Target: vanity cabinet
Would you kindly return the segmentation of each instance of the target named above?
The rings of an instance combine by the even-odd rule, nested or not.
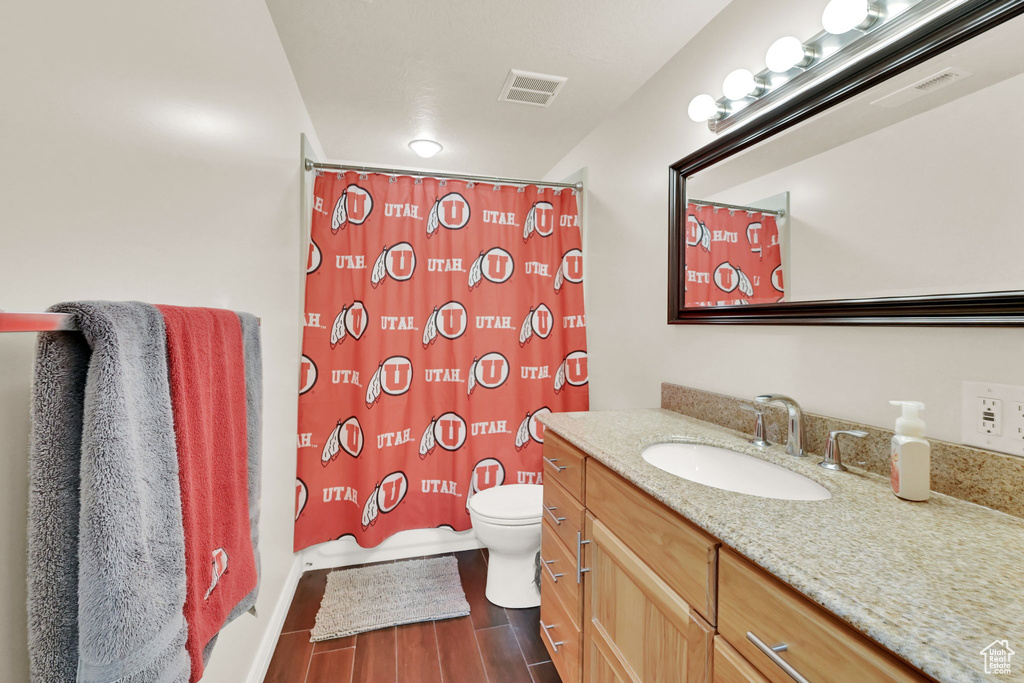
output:
[[[563,683],[693,683],[793,683],[787,667],[811,681],[854,682],[869,680],[926,681],[930,679],[757,566],[548,429],[544,447],[544,520],[542,528],[541,634]],[[748,633],[763,642],[765,650],[784,642],[786,649],[772,657],[760,650]]]
[[[540,558],[541,564],[541,636],[563,683],[578,683],[582,676],[583,619],[582,586],[583,571],[581,552],[584,529],[585,454],[549,431],[545,436],[543,455],[543,470],[544,476],[542,537]]]

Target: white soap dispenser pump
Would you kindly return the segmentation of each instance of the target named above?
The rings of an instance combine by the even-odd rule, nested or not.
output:
[[[923,403],[915,401],[890,401],[890,404],[902,407],[902,416],[896,419],[894,436],[891,442],[891,486],[895,496],[912,501],[926,501],[930,495],[930,443],[922,437],[926,425],[920,417],[920,413],[925,407]]]

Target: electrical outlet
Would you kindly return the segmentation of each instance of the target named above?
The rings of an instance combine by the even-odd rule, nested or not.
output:
[[[1010,404],[1009,416],[1009,433],[1011,437],[1019,441],[1024,441],[1024,402],[1014,402]]]
[[[978,397],[978,431],[983,434],[998,436],[1002,436],[1002,403],[1001,399]]]
[[[1024,387],[990,383],[964,382],[962,398],[962,443],[969,445],[1024,457]]]

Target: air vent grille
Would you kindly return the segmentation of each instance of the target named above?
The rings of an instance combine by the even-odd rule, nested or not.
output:
[[[896,108],[972,75],[972,73],[964,70],[950,67],[871,102],[871,104],[885,108]]]
[[[549,106],[568,78],[511,69],[507,76],[498,100],[503,101],[545,107]]]

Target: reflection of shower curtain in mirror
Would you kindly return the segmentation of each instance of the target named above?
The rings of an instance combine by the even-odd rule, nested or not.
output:
[[[685,307],[692,307],[771,303],[782,301],[784,292],[781,253],[777,223],[774,215],[691,204],[687,206],[685,237]]]

